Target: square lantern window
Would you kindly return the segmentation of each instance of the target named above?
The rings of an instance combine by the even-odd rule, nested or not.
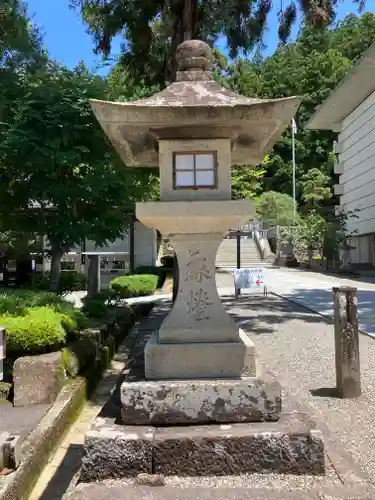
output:
[[[216,152],[204,152],[200,153],[174,153],[173,160],[174,189],[212,189],[217,187],[217,157]]]

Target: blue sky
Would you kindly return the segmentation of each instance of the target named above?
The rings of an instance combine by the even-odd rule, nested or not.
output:
[[[61,62],[70,67],[74,67],[79,61],[83,60],[90,69],[95,70],[100,64],[101,58],[93,53],[93,43],[91,37],[86,33],[85,28],[80,19],[78,13],[69,9],[69,0],[27,0],[29,8],[29,12],[32,16],[36,24],[40,26],[44,35],[45,44],[52,58],[56,59]],[[277,11],[275,7],[270,18],[265,40],[267,47],[266,53],[272,53],[275,49],[277,45]],[[351,12],[357,12],[356,7],[352,0],[343,0],[338,9],[338,18],[341,19]],[[120,40],[115,40],[112,51],[114,56],[120,52]],[[370,3],[373,4],[373,0],[367,0],[367,10],[371,10],[375,13],[375,7],[370,8]],[[279,0],[274,0],[275,5],[279,5]],[[107,71],[104,69],[100,69],[101,74]],[[220,44],[220,48],[224,48],[224,44]],[[296,28],[293,33],[296,34]]]

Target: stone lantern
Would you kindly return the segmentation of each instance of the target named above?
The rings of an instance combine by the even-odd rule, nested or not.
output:
[[[293,412],[281,420],[281,388],[275,377],[259,369],[253,344],[223,309],[215,284],[215,258],[217,250],[226,232],[242,225],[255,215],[253,200],[231,200],[231,165],[259,164],[289,124],[300,103],[299,97],[271,100],[246,98],[220,87],[211,76],[211,52],[207,44],[194,40],[182,43],[177,50],[178,71],[176,81],[161,92],[147,99],[123,103],[90,101],[96,116],[127,167],[160,167],[160,201],[136,203],[136,216],[144,225],[157,229],[170,241],[178,257],[179,273],[178,293],[171,310],[157,331],[152,334],[145,347],[145,377],[135,379],[131,375],[121,385],[121,404],[116,406],[121,412],[116,421],[98,417],[85,437],[85,452],[82,462],[81,481],[93,481],[133,475],[139,472],[156,472],[167,475],[205,475],[271,471],[316,474],[324,473],[324,450],[321,438],[313,423],[308,423],[305,416]]]
[[[179,285],[177,297],[172,309],[160,328],[148,342],[145,352],[145,370],[147,379],[168,379],[255,376],[254,349],[247,336],[243,334],[224,310],[218,295],[215,280],[215,260],[217,251],[226,231],[242,225],[255,215],[255,205],[252,200],[231,200],[231,165],[255,165],[261,162],[290,122],[300,104],[300,97],[271,100],[265,100],[243,97],[219,86],[211,77],[212,55],[208,45],[198,40],[185,41],[178,47],[176,57],[179,71],[175,82],[159,93],[149,98],[123,103],[107,102],[92,100],[91,104],[98,120],[127,166],[146,167],[160,166],[160,201],[136,203],[136,216],[146,226],[159,230],[165,238],[169,239],[176,253],[179,267]]]

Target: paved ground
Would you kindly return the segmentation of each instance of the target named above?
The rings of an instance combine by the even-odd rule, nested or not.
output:
[[[268,366],[279,374],[286,394],[297,395],[302,401],[306,401],[320,412],[332,433],[338,437],[375,483],[375,340],[366,335],[360,335],[361,370],[363,394],[360,398],[343,400],[336,398],[334,390],[335,384],[334,347],[333,325],[327,320],[298,305],[274,296],[266,297],[245,297],[239,300],[229,299],[225,301],[229,311],[244,330],[248,332],[255,344],[260,357]]]
[[[31,407],[19,407],[15,408],[9,403],[0,403],[0,433],[4,431],[19,435],[24,439],[37,425],[41,419],[48,410],[51,405],[38,405]]]
[[[368,278],[364,280],[353,280],[336,277],[305,271],[290,269],[265,269],[264,279],[268,286],[268,290],[284,297],[288,298],[321,314],[333,317],[332,287],[342,285],[358,287],[358,299],[359,303],[358,312],[360,329],[372,336],[375,336],[375,280]],[[217,284],[221,294],[233,294],[233,279],[230,274],[222,273],[217,274]],[[245,296],[248,293],[244,291]]]
[[[360,341],[363,396],[355,400],[342,400],[335,398],[333,388],[335,384],[333,328],[329,321],[299,305],[274,296],[265,297],[250,295],[237,299],[223,298],[227,307],[238,323],[253,338],[261,359],[279,374],[287,394],[296,395],[304,401],[308,401],[322,416],[333,434],[340,438],[375,483],[375,372],[373,368],[375,357],[375,341],[368,336],[360,335]],[[357,286],[359,290],[359,312],[361,327],[375,335],[375,284],[341,279],[300,271],[271,269],[267,273],[266,278],[270,290],[293,299],[323,314],[331,314],[331,287],[343,284]],[[68,487],[78,469],[84,433],[99,410],[100,404],[93,402],[87,405],[78,421],[73,426],[42,475],[30,499],[57,500]],[[221,295],[233,295],[233,277],[225,273],[217,273],[217,284]],[[96,393],[103,396],[103,383]],[[108,386],[104,380],[104,393],[108,394]],[[145,302],[151,298],[142,298]]]

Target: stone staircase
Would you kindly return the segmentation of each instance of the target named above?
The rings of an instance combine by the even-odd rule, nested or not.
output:
[[[261,259],[257,246],[252,238],[241,238],[241,268],[250,267],[255,267],[260,266],[264,267],[270,264]],[[236,268],[237,262],[237,243],[235,238],[231,239],[224,239],[219,248],[216,260],[216,266],[222,268]]]

